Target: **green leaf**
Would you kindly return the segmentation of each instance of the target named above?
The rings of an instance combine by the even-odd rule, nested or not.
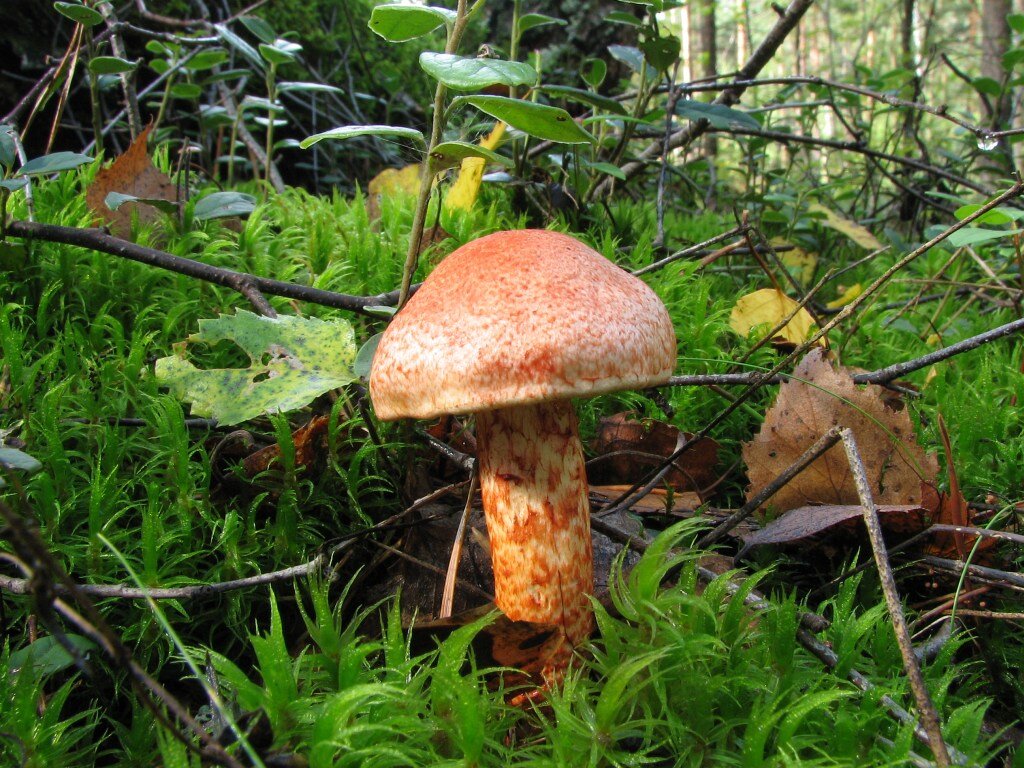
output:
[[[260,43],[258,49],[261,56],[269,63],[275,65],[282,65],[292,63],[295,59],[295,55],[292,51],[281,48],[275,45]]]
[[[955,248],[983,243],[993,240],[1006,238],[1019,233],[1015,230],[992,230],[983,228],[969,227],[965,227],[953,233],[947,238],[947,242]]]
[[[254,196],[238,192],[215,192],[202,198],[195,203],[193,210],[193,218],[198,221],[202,221],[233,216],[247,216],[255,210],[257,202]]]
[[[198,84],[183,82],[179,82],[173,84],[169,90],[171,96],[177,99],[190,100],[198,99],[202,94],[202,89]]]
[[[162,42],[158,40],[150,40],[145,44],[145,48],[149,53],[166,58],[172,58],[174,55],[174,51]]]
[[[608,50],[612,57],[624,64],[637,74],[643,73],[646,66],[646,76],[649,81],[657,76],[657,71],[647,63],[646,59],[642,51],[638,48],[632,46],[618,45],[609,45]]]
[[[19,671],[28,664],[32,665],[36,673],[42,675],[50,675],[68,668],[74,664],[74,658],[53,635],[47,635],[10,654],[8,664],[12,671]],[[76,648],[82,656],[86,656],[97,649],[96,644],[87,638],[76,634],[65,634],[63,638]]]
[[[660,72],[664,72],[679,60],[681,45],[679,38],[672,35],[644,39],[640,44],[640,48],[643,52],[646,60]]]
[[[593,58],[588,58],[582,63],[579,73],[581,78],[590,87],[596,89],[604,82],[607,74],[607,64],[603,59]]]
[[[152,206],[165,213],[172,214],[176,213],[178,209],[178,205],[176,202],[163,199],[138,197],[133,195],[116,192],[110,192],[105,197],[104,202],[111,210],[115,211],[122,205],[126,203],[139,203]]]
[[[620,180],[625,181],[627,177],[622,169],[615,165],[610,163],[601,161],[593,162],[581,158],[580,163],[585,167],[613,177]]]
[[[456,12],[443,8],[428,6],[399,4],[377,5],[373,10],[368,25],[370,29],[389,42],[403,42],[423,36],[446,24],[454,24],[457,17]]]
[[[607,22],[618,23],[636,27],[641,26],[642,21],[633,15],[623,11],[618,11],[607,14],[604,18]]]
[[[108,74],[120,74],[133,71],[137,68],[137,63],[121,58],[114,56],[97,56],[90,60],[88,68],[91,73],[99,75]]]
[[[335,86],[323,83],[309,82],[286,81],[280,83],[277,88],[278,92],[315,92],[338,93],[343,93],[342,89]]]
[[[9,193],[16,191],[28,185],[28,179],[23,177],[18,177],[12,179],[0,180],[0,188],[5,189]]]
[[[677,102],[675,110],[676,114],[687,119],[695,121],[705,119],[715,128],[729,129],[735,127],[760,131],[762,126],[755,119],[748,114],[724,105],[701,102],[687,99],[682,99]]]
[[[1011,14],[1007,16],[1007,20],[1010,26],[1015,32],[1024,33],[1024,15],[1020,14]]]
[[[97,11],[79,3],[67,2],[55,2],[53,7],[62,15],[86,27],[91,27],[101,23],[104,17]]]
[[[242,110],[256,109],[260,109],[275,113],[284,111],[284,107],[281,103],[261,97],[253,96],[246,96],[242,101],[240,106]]]
[[[420,56],[420,65],[426,72],[449,88],[460,91],[477,91],[492,85],[521,86],[533,86],[537,81],[537,74],[534,68],[524,63],[497,59],[469,57],[463,57],[451,54],[428,52],[423,52]]]
[[[393,317],[397,314],[397,307],[388,305],[368,305],[363,308],[364,312],[370,315],[389,319]]]
[[[161,358],[156,362],[155,373],[158,380],[180,399],[192,403],[192,413],[199,416],[214,417],[220,424],[235,424],[266,413],[283,412],[304,406],[321,394],[351,382],[356,377],[352,368],[356,353],[352,326],[344,320],[325,321],[315,318],[284,316],[272,319],[239,309],[234,315],[199,321],[200,332],[189,337],[189,342],[207,344],[226,340],[235,342],[251,359],[250,368],[201,370],[180,356]]]
[[[586,90],[568,86],[554,85],[542,85],[536,89],[545,93],[572,101],[586,104],[607,112],[625,115],[627,111],[622,104],[614,99]]]
[[[217,47],[201,51],[197,53],[188,60],[186,67],[189,70],[195,72],[208,70],[224,62],[229,58],[229,54],[225,49]]]
[[[512,161],[508,158],[502,156],[493,151],[472,143],[457,141],[451,141],[436,145],[431,151],[430,156],[431,172],[438,172],[459,165],[464,159],[474,157],[483,159],[488,162],[499,163],[508,166],[512,166]]]
[[[453,100],[452,107],[464,103],[468,103],[485,113],[508,124],[513,128],[535,137],[560,143],[575,144],[591,143],[595,140],[593,136],[577,124],[565,110],[553,107],[520,100],[497,96],[474,95],[462,97]]]
[[[989,211],[973,221],[972,224],[985,225],[1005,225],[1024,218],[1024,210],[1002,207],[998,207]],[[983,205],[979,203],[963,205],[954,212],[954,216],[959,220],[964,219],[978,211]]]
[[[257,67],[262,71],[266,68],[258,51],[242,38],[233,32],[223,24],[215,24],[214,27],[217,33],[229,46],[233,48],[245,58],[253,65]]]
[[[277,33],[270,24],[260,17],[249,15],[244,15],[238,19],[250,32],[262,42],[267,43],[273,43],[277,38]]]
[[[979,93],[990,96],[999,97],[1002,92],[1002,87],[998,81],[989,77],[979,77],[972,80],[972,84]]]
[[[307,137],[300,142],[300,146],[305,149],[325,139],[345,139],[368,135],[401,137],[411,139],[425,147],[427,143],[426,139],[422,133],[415,129],[404,127],[397,127],[385,125],[362,125],[360,126],[342,126]]]
[[[555,24],[563,26],[567,26],[567,21],[563,19],[539,13],[527,13],[520,16],[515,34],[517,38],[522,36],[526,32],[537,27]]]
[[[378,333],[369,338],[360,348],[353,363],[353,372],[359,379],[368,380],[372,366],[372,362],[375,352],[384,333]]]
[[[18,175],[36,175],[53,173],[73,169],[93,161],[92,157],[83,154],[67,151],[62,151],[31,159],[18,170]]]
[[[12,168],[17,158],[17,138],[13,126],[6,124],[0,124],[0,165],[8,169]]]
[[[30,473],[34,473],[42,468],[42,464],[37,459],[22,451],[14,448],[6,447],[0,447],[0,467],[12,470],[18,470]]]

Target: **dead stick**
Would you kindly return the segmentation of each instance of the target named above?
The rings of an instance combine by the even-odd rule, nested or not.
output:
[[[157,267],[232,289],[251,299],[252,291],[353,311],[373,316],[373,311],[367,311],[368,307],[394,304],[397,299],[397,292],[373,296],[353,296],[283,281],[275,280],[214,266],[127,241],[110,235],[98,229],[72,227],[15,220],[8,223],[7,234],[16,237],[31,238],[83,247]]]
[[[767,501],[808,466],[834,446],[841,439],[838,428],[833,427],[823,435],[791,465],[755,496],[735,512],[730,515],[717,526],[695,542],[697,548],[703,549],[718,541]]]
[[[914,648],[889,560],[876,505],[871,490],[871,485],[852,432],[849,428],[843,428],[840,433],[863,510],[865,523],[872,548],[883,592],[910,684],[921,715],[921,722],[928,736],[928,742],[940,768],[945,768],[951,765],[949,752],[942,736],[939,716],[927,688]]]

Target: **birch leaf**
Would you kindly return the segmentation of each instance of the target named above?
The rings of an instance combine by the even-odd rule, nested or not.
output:
[[[765,333],[770,331],[798,308],[798,303],[778,290],[769,288],[756,291],[740,298],[734,307],[730,316],[730,325],[737,334],[746,337],[755,329],[763,328]],[[799,345],[807,339],[815,327],[815,320],[805,308],[800,308],[788,323],[774,337],[786,342]],[[824,338],[817,341],[818,345],[825,346]]]

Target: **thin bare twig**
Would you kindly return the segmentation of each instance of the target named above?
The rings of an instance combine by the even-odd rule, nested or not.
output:
[[[765,503],[802,471],[841,440],[838,428],[832,428],[823,435],[790,466],[746,503],[698,540],[696,544],[697,548],[706,548],[718,541]]]
[[[84,247],[175,272],[229,288],[246,295],[255,290],[265,294],[299,300],[373,316],[372,307],[393,305],[398,298],[395,292],[372,296],[353,296],[261,277],[218,267],[181,257],[114,237],[98,229],[79,228],[22,221],[11,221],[8,228],[8,234],[19,237],[32,238]]]
[[[848,428],[843,428],[840,433],[860,502],[882,589],[910,685],[921,715],[922,724],[928,736],[928,742],[938,765],[943,768],[951,764],[949,751],[942,735],[939,715],[928,691],[918,658],[915,654],[911,635],[902,608],[897,586],[891,568],[876,505],[871,490],[871,486],[852,431]]]

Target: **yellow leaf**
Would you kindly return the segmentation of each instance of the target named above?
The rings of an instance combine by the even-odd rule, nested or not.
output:
[[[771,243],[775,247],[784,246],[788,249],[780,253],[780,260],[787,269],[796,279],[802,285],[806,286],[812,281],[818,260],[818,255],[797,246],[793,246],[781,239],[773,239]]]
[[[840,215],[834,211],[818,203],[813,203],[808,206],[808,211],[824,215],[823,224],[828,227],[843,234],[858,245],[868,250],[880,250],[885,246],[865,227]]]
[[[776,289],[761,289],[740,298],[731,312],[730,325],[734,331],[743,336],[748,336],[752,330],[762,326],[767,326],[764,332],[771,330],[797,309],[799,304]],[[810,335],[815,326],[814,320],[806,309],[800,308],[789,322],[777,333],[776,338],[795,344],[803,343]],[[826,346],[823,338],[816,343],[821,346]]]
[[[421,164],[412,164],[401,168],[388,168],[382,171],[369,182],[368,188],[368,194],[372,196],[382,195],[393,196],[397,194],[406,194],[413,195],[418,194],[422,169]]]
[[[478,195],[486,162],[483,158],[465,158],[462,162],[458,176],[448,193],[445,200],[445,207],[447,211],[472,209]],[[505,132],[505,123],[498,122],[490,134],[479,142],[481,147],[492,150],[498,146]]]
[[[381,198],[392,198],[404,195],[413,196],[419,192],[422,169],[422,164],[412,164],[399,168],[387,168],[382,171],[370,181],[367,187],[366,205],[368,217],[371,223],[377,222],[381,213]]]
[[[851,302],[861,295],[863,288],[860,282],[846,288],[840,296],[826,304],[827,309],[837,309]]]

